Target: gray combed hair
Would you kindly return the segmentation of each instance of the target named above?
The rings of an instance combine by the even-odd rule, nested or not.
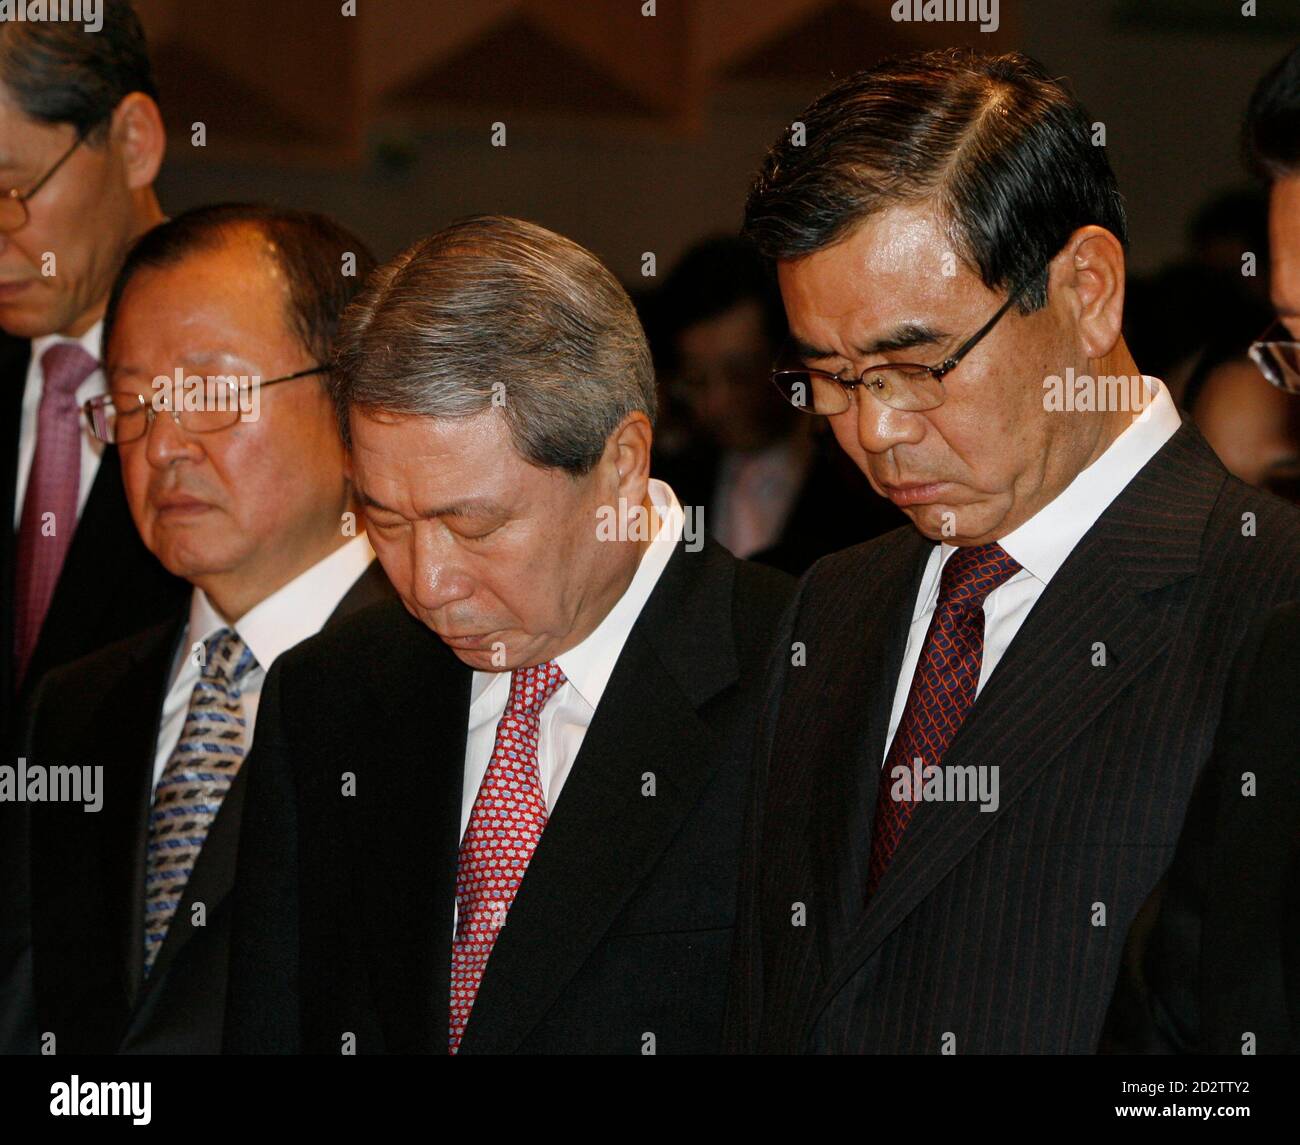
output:
[[[527,221],[504,216],[480,216],[460,221],[422,240],[377,269],[342,318],[336,342],[331,386],[343,440],[350,446],[349,410],[404,416],[463,417],[500,405],[518,452],[533,465],[584,475],[599,461],[611,432],[633,411],[643,411],[653,423],[657,406],[654,373],[646,338],[630,298],[614,276],[593,254],[566,238]]]

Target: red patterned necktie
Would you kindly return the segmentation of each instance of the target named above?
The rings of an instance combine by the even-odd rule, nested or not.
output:
[[[494,748],[460,846],[456,887],[457,923],[451,960],[449,1053],[456,1054],[489,957],[548,819],[537,756],[540,714],[547,701],[566,681],[554,661],[513,671],[510,697],[497,728]]]
[[[76,526],[81,459],[81,422],[75,396],[80,385],[98,368],[98,362],[77,342],[58,342],[48,348],[39,359],[44,381],[37,419],[37,438],[20,521],[17,545],[15,597],[17,606],[14,650],[18,679],[23,679],[51,601]]]
[[[984,640],[983,602],[990,593],[1022,568],[998,543],[956,549],[943,568],[937,603],[911,683],[904,711],[880,776],[872,836],[867,889],[868,899],[874,894],[897,849],[917,804],[916,800],[894,800],[891,793],[894,768],[901,766],[913,771],[913,760],[920,758],[921,768],[938,765],[974,701],[981,669]]]

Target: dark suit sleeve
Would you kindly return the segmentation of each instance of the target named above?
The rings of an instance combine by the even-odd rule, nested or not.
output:
[[[262,690],[252,750],[244,765],[248,772],[235,882],[230,974],[223,1052],[260,1054],[300,1052],[300,1009],[298,983],[299,926],[297,792],[292,769],[292,760],[280,716],[281,669],[274,665]]]
[[[1239,787],[1241,774],[1259,766],[1257,735],[1271,692],[1258,687],[1270,671],[1261,656],[1261,646],[1272,621],[1268,613],[1248,633],[1234,663],[1212,757],[1194,791],[1172,864],[1136,918],[1128,937],[1119,979],[1099,1048],[1103,1054],[1195,1053],[1204,1051],[1201,1004],[1204,977],[1202,959],[1206,916],[1214,866],[1226,844],[1224,836],[1228,791]],[[1242,870],[1241,893],[1247,893],[1248,872]]]
[[[798,591],[780,623],[772,652],[754,746],[754,757],[745,812],[739,874],[736,923],[730,966],[723,1036],[723,1052],[737,1054],[756,1052],[760,1025],[763,978],[759,900],[760,890],[763,823],[772,739],[786,674],[790,661],[793,630],[799,603]]]

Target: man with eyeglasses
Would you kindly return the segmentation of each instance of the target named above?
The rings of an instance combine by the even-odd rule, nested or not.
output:
[[[1212,758],[1196,787],[1173,863],[1133,924],[1102,1047],[1113,1053],[1300,1054],[1300,724],[1300,604],[1291,601],[1258,618],[1240,645]],[[1279,319],[1251,348],[1251,356],[1270,383],[1292,395],[1300,395],[1300,52],[1299,48],[1277,63],[1258,84],[1249,105],[1245,134],[1247,155],[1270,189],[1271,294]]]
[[[167,573],[139,540],[125,503],[115,450],[92,438],[80,404],[105,390],[99,362],[102,316],[111,284],[131,241],[163,218],[153,186],[166,146],[144,35],[129,3],[113,0],[104,6],[102,31],[88,35],[77,22],[0,21],[0,392],[4,413],[0,435],[0,500],[12,522],[0,532],[0,763],[14,767],[23,720],[36,685],[44,673],[181,609],[187,585]],[[0,800],[0,981],[13,972],[27,945],[21,912],[26,804]],[[10,998],[0,995],[0,1046],[12,1038]]]
[[[772,380],[804,412],[826,416],[840,445],[913,525],[821,561],[805,576],[787,624],[757,753],[727,1027],[732,1049],[767,1052],[982,1053],[1091,1052],[1098,1042],[1127,927],[1170,859],[1195,778],[1209,756],[1232,654],[1252,618],[1300,586],[1300,512],[1230,477],[1157,380],[1141,374],[1121,335],[1126,221],[1115,179],[1076,99],[1032,59],[953,50],[888,61],[840,82],[800,116],[805,137],[780,140],[768,155],[747,204],[745,231],[776,266],[793,338],[790,358]]]
[[[153,186],[165,150],[165,139],[143,33],[129,3],[106,3],[102,31],[89,35],[75,22],[0,21],[0,382],[6,404],[0,482],[13,527],[3,530],[0,717],[6,756],[21,728],[21,714],[43,672],[147,626],[183,600],[184,586],[168,575],[140,543],[125,508],[115,453],[90,435],[79,406],[106,386],[99,362],[102,318],[110,287],[130,243],[163,218]]]
[[[47,1052],[219,1052],[224,1011],[229,910],[248,752],[265,674],[281,654],[333,622],[392,595],[357,514],[327,384],[330,348],[338,318],[374,263],[358,239],[326,218],[305,212],[238,204],[192,210],[151,230],[132,249],[110,295],[105,320],[106,394],[87,402],[87,419],[100,441],[117,446],[130,513],[148,549],[193,587],[187,615],[137,634],[48,674],[38,689],[23,753],[28,775],[70,766],[81,770],[97,806],[36,800],[31,805],[31,983],[16,986],[34,1015],[38,1040],[17,1048]]]

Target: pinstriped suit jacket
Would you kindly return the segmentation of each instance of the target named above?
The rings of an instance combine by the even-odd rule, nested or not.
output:
[[[931,544],[909,527],[822,560],[806,576],[785,623],[784,647],[803,642],[807,664],[793,667],[788,653],[772,673],[759,739],[748,817],[727,1024],[727,1046],[741,1052],[996,1053],[1092,1052],[1098,1041],[1129,924],[1170,861],[1195,779],[1210,753],[1232,654],[1257,613],[1300,594],[1300,510],[1229,477],[1195,428],[1187,422],[1104,512],[1045,590],[972,708],[942,763],[999,766],[1000,806],[990,814],[973,802],[921,803],[875,897],[863,906],[872,821],[889,714],[915,597]]]

